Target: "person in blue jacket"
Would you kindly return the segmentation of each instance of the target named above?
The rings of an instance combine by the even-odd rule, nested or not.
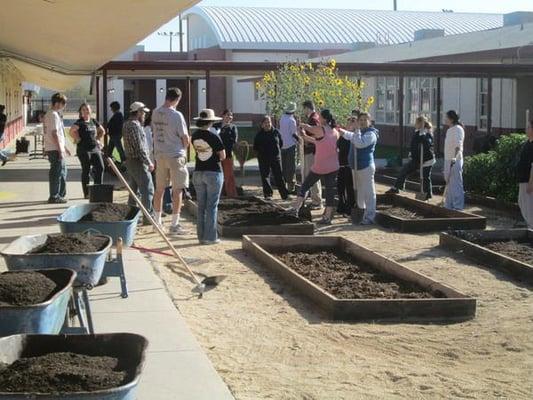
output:
[[[375,170],[374,154],[379,135],[379,131],[371,126],[371,117],[369,113],[360,113],[358,119],[352,119],[347,129],[338,129],[345,139],[350,141],[352,145],[349,154],[349,164],[355,168],[355,175],[357,195],[357,206],[362,216],[361,225],[368,225],[374,224],[376,209],[376,193],[374,180]]]

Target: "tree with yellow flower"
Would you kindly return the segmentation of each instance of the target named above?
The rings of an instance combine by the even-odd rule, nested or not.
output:
[[[316,68],[310,63],[287,63],[280,66],[277,70],[266,73],[260,81],[255,83],[260,97],[266,100],[267,106],[267,112],[279,119],[286,104],[294,101],[300,108],[303,101],[311,99],[319,108],[328,108],[338,120],[342,121],[351,115],[351,111],[355,109],[367,112],[374,102],[373,96],[364,98],[363,93],[364,84],[362,80],[340,75],[337,68],[335,59],[328,62],[319,64]]]

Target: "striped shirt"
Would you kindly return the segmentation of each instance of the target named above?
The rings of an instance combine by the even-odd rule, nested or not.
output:
[[[141,160],[143,164],[150,165],[152,164],[148,155],[148,151],[146,141],[146,139],[143,128],[138,120],[128,119],[123,126],[122,133],[125,153],[127,158]]]

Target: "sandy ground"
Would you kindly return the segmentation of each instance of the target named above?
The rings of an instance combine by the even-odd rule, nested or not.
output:
[[[179,265],[162,256],[149,256],[165,282],[174,301],[207,354],[237,399],[306,399],[533,399],[533,343],[531,339],[533,324],[531,288],[525,287],[499,273],[477,265],[461,256],[438,248],[438,234],[413,235],[396,233],[377,227],[354,227],[341,218],[318,234],[341,235],[387,256],[478,299],[477,317],[469,322],[450,324],[394,324],[334,323],[315,310],[313,306],[243,253],[240,240],[225,240],[219,245],[208,247],[197,245],[191,220],[186,218],[183,224],[191,230],[191,235],[173,241],[186,257],[197,259],[194,269],[208,275],[227,274],[227,278],[219,287],[208,292],[201,301],[191,295],[192,284]],[[515,221],[496,212],[471,206],[470,210],[489,216],[489,228],[512,227]],[[165,244],[148,227],[143,227],[136,241],[136,245],[165,250]]]

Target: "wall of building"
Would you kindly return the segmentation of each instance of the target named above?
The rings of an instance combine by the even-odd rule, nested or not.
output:
[[[7,59],[0,59],[0,103],[6,107],[5,111],[7,118],[7,123],[5,127],[3,142],[0,143],[0,148],[5,148],[10,142],[14,140],[24,127],[24,120],[23,115],[24,111],[23,100],[22,75]]]

